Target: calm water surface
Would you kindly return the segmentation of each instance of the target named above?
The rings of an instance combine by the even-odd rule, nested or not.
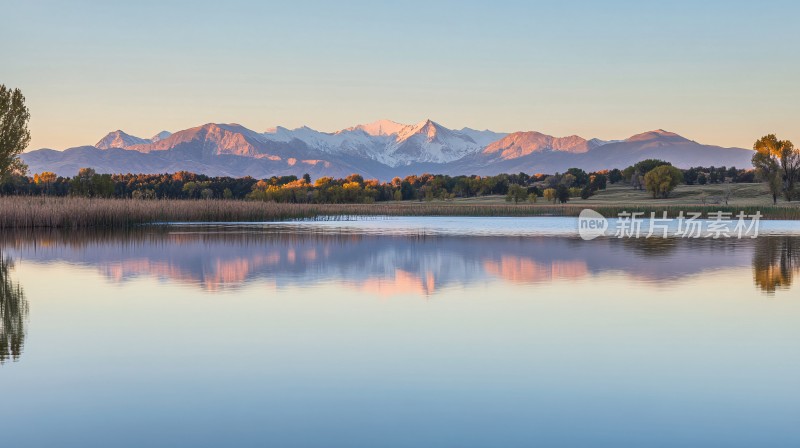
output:
[[[0,427],[4,447],[264,446],[287,447],[517,447],[657,446],[800,447],[800,261],[800,224],[769,223],[764,237],[744,240],[580,240],[574,236],[575,221],[564,218],[396,218],[349,222],[148,227],[129,232],[0,232],[0,361]]]

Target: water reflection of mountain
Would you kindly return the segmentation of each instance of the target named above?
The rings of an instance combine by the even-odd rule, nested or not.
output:
[[[25,336],[25,326],[28,310],[28,305],[22,289],[19,284],[13,281],[9,275],[14,263],[0,252],[0,365],[9,359],[17,360],[22,352]]]
[[[637,280],[654,282],[728,268],[751,266],[755,243],[751,240],[671,240],[665,241],[600,239],[588,242],[572,238],[544,237],[381,236],[352,234],[251,231],[217,232],[149,230],[132,233],[84,233],[6,235],[0,243],[13,248],[13,252],[22,259],[46,263],[58,261],[95,267],[106,277],[118,282],[144,276],[197,285],[209,290],[234,287],[256,279],[272,281],[279,287],[334,281],[382,294],[401,292],[429,294],[439,288],[497,279],[526,284],[561,279],[576,279],[607,272],[618,272]]]

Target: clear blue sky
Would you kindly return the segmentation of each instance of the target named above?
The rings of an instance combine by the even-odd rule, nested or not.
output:
[[[60,148],[94,143],[107,132],[119,128],[146,138],[163,129],[174,131],[209,122],[237,122],[258,131],[277,125],[292,127],[307,125],[326,132],[384,117],[408,123],[430,118],[450,127],[489,128],[502,131],[536,130],[560,136],[578,134],[586,137],[617,138],[660,127],[706,143],[750,147],[756,138],[771,131],[800,143],[800,5],[792,1],[688,1],[408,2],[102,1],[36,1],[0,0],[0,83],[24,89],[32,114],[33,147]]]

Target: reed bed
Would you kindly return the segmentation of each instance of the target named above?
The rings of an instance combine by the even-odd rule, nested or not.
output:
[[[0,228],[79,228],[96,227],[119,228],[151,223],[182,222],[261,222],[294,220],[351,219],[364,216],[477,216],[495,217],[538,216],[577,216],[584,208],[591,208],[607,217],[614,217],[624,211],[662,214],[665,210],[670,217],[677,216],[681,211],[706,213],[718,211],[753,214],[760,211],[764,219],[800,220],[800,208],[791,206],[722,206],[672,205],[594,206],[578,203],[562,205],[526,204],[481,204],[399,202],[368,204],[303,204],[226,200],[163,200],[95,199],[76,197],[33,197],[13,196],[0,198]]]

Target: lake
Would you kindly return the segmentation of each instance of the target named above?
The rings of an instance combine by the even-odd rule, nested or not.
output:
[[[0,424],[4,447],[272,446],[281,447],[588,447],[657,446],[800,447],[800,224],[789,222],[764,222],[764,234],[754,239],[621,239],[602,237],[587,242],[577,237],[574,218],[387,218],[293,223],[149,226],[126,231],[3,231],[0,235],[0,307],[3,327],[0,336]]]

